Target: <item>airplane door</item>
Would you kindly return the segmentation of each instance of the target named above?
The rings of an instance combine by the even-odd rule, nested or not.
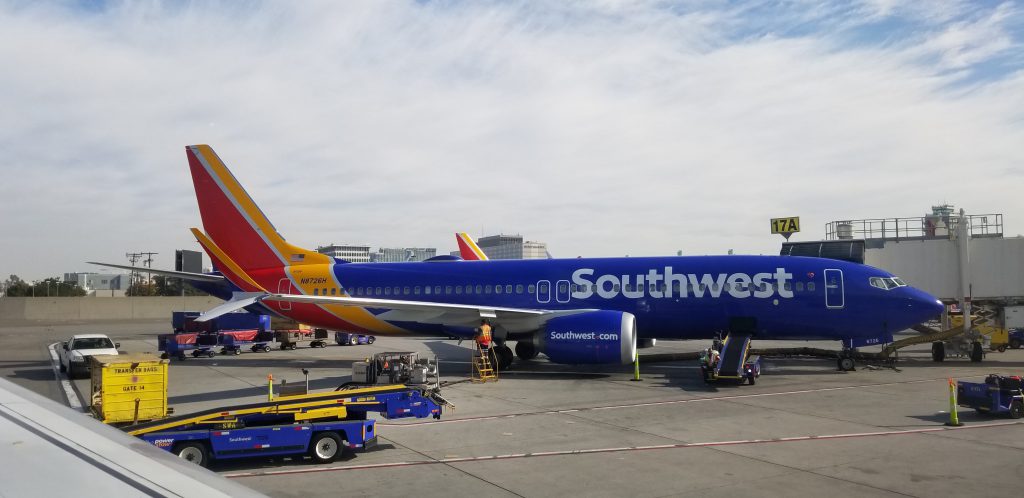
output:
[[[279,280],[278,291],[279,294],[293,294],[292,289],[291,281],[287,278],[283,278]],[[291,310],[291,302],[283,301],[279,301],[277,304],[280,310],[285,311]]]
[[[565,303],[569,302],[570,296],[570,285],[568,280],[560,280],[556,282],[556,298],[557,302],[561,303]]]
[[[550,282],[547,280],[541,280],[537,282],[536,298],[539,303],[546,303],[550,302]]]
[[[842,271],[837,269],[824,269],[825,287],[825,299],[827,308],[834,309],[843,308],[845,304],[844,299],[844,284]]]

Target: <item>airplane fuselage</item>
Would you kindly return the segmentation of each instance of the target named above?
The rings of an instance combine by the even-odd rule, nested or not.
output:
[[[695,256],[689,257],[619,258],[540,260],[493,260],[485,262],[343,263],[289,267],[285,276],[280,269],[262,274],[258,270],[250,273],[267,289],[281,293],[326,296],[342,296],[549,310],[592,309],[626,311],[636,316],[637,335],[641,338],[709,338],[734,328],[740,319],[760,339],[861,339],[860,343],[882,342],[893,333],[928,319],[938,308],[932,297],[908,286],[887,290],[868,285],[868,278],[891,275],[877,268],[827,259],[780,256]],[[401,314],[379,310],[304,303],[264,302],[274,311],[315,326],[380,333],[422,332],[458,335],[459,328],[401,320]],[[510,323],[507,327],[512,334],[529,332]]]

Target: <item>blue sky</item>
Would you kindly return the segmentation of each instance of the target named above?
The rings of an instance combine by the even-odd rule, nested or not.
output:
[[[554,256],[592,256],[777,252],[781,239],[768,233],[769,217],[801,215],[804,232],[794,239],[820,239],[825,222],[841,219],[924,215],[932,205],[948,201],[975,213],[1004,212],[1007,234],[1024,233],[1024,148],[1024,6],[1019,2],[919,2],[888,0],[857,2],[679,2],[609,0],[581,2],[0,2],[0,61],[6,69],[0,81],[0,173],[4,215],[0,217],[0,274],[33,279],[89,269],[84,260],[123,261],[125,251],[158,251],[157,264],[170,267],[174,248],[198,248],[187,229],[200,224],[183,150],[188,143],[211,143],[288,240],[306,246],[335,243],[455,248],[453,232],[517,232],[548,243]]]

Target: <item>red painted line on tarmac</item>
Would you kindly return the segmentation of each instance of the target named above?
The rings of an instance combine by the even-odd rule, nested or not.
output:
[[[569,450],[470,457],[456,457],[422,461],[310,468],[260,472],[222,474],[223,477],[236,478],[273,476],[338,471],[361,470],[383,468],[405,467],[423,465],[465,463],[540,457],[576,455],[691,448],[794,442],[905,435],[1000,427],[1024,424],[1021,420],[1012,422],[998,422],[957,427],[937,427],[903,430],[809,436],[801,436],[781,438],[669,444],[641,446]]]
[[[946,383],[947,379],[929,379],[899,382],[868,384],[803,390],[763,393],[689,398],[664,401],[609,405],[571,409],[554,410],[502,415],[456,418],[443,420],[416,422],[399,424],[391,423],[378,423],[377,426],[392,427],[415,427],[428,425],[449,424],[476,421],[513,418],[524,416],[544,415],[641,407],[700,402],[728,400],[813,393],[888,386],[942,381]]]

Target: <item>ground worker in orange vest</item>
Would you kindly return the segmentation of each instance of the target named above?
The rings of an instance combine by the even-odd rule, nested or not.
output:
[[[484,352],[488,352],[492,339],[491,326],[488,321],[489,320],[483,319],[475,337],[476,342]]]

